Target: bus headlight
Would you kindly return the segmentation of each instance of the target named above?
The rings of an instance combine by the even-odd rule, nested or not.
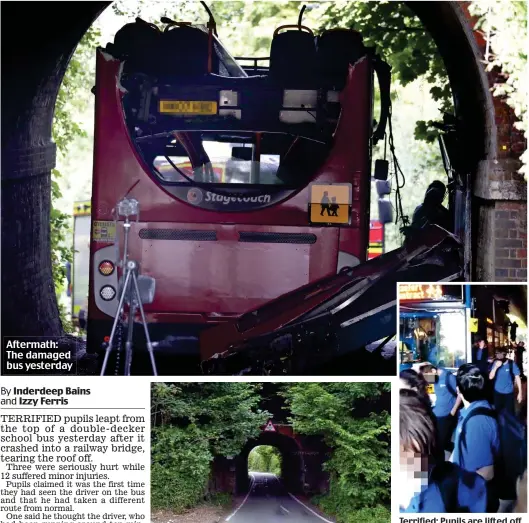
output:
[[[116,295],[116,290],[111,286],[105,286],[100,289],[100,295],[103,300],[107,301],[111,301]]]

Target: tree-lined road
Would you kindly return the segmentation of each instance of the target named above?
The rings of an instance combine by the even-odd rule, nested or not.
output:
[[[251,479],[250,490],[242,502],[232,514],[225,519],[231,523],[283,523],[319,523],[323,522],[334,523],[329,519],[321,516],[298,500],[287,491],[279,479],[272,473],[250,472]]]

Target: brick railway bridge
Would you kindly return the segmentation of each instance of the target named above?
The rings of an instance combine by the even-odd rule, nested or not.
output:
[[[321,468],[328,456],[329,450],[318,437],[309,437],[296,434],[290,425],[283,422],[276,422],[272,417],[269,421],[275,430],[266,430],[267,425],[263,426],[259,436],[247,442],[240,454],[231,458],[217,458],[212,464],[212,478],[210,484],[210,490],[241,494],[247,492],[249,486],[248,463],[248,457],[251,450],[259,445],[267,445],[275,447],[281,453],[281,478],[287,490],[292,493],[312,496],[327,491],[328,487],[328,476]]]
[[[75,15],[60,2],[7,2],[2,7],[2,219],[2,246],[10,261],[2,265],[2,300],[10,305],[2,308],[2,323],[5,335],[24,333],[29,336],[58,335],[62,332],[56,302],[51,270],[50,247],[50,174],[56,160],[56,147],[52,140],[52,123],[56,97],[70,58],[79,40],[97,17],[110,2],[75,2]],[[445,63],[453,93],[458,124],[457,139],[461,153],[462,171],[470,174],[472,182],[472,211],[471,238],[467,243],[472,252],[472,279],[494,281],[526,281],[527,184],[517,172],[520,155],[526,147],[524,136],[513,128],[515,118],[512,110],[490,92],[490,88],[499,78],[496,72],[486,73],[483,63],[485,43],[480,33],[474,30],[476,21],[470,16],[465,2],[418,2],[406,2],[432,36]],[[19,32],[21,20],[24,24],[23,34]]]
[[[284,401],[275,394],[275,384],[263,384],[261,407],[271,413],[272,417],[261,428],[259,435],[255,438],[248,441],[237,456],[226,458],[216,458],[212,465],[212,473],[209,488],[213,491],[228,492],[234,494],[243,494],[247,492],[249,486],[248,457],[252,449],[258,446],[265,445],[274,447],[281,453],[281,479],[286,489],[291,493],[310,496],[326,492],[328,488],[328,474],[323,471],[323,464],[330,457],[331,449],[327,447],[320,436],[308,436],[297,434],[287,419],[289,414],[284,408]]]

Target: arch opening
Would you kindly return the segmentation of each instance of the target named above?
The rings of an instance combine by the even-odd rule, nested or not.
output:
[[[294,494],[303,492],[304,478],[304,467],[302,454],[296,440],[292,437],[276,432],[262,432],[258,438],[248,441],[243,449],[237,458],[236,469],[236,490],[237,494],[243,494],[249,490],[251,482],[250,472],[276,474],[267,470],[255,471],[250,470],[250,454],[255,453],[254,449],[261,447],[268,447],[272,449],[271,455],[276,456],[279,469],[279,474],[278,476],[286,490]]]
[[[248,455],[248,469],[249,473],[256,472],[275,474],[277,477],[281,477],[282,458],[281,454],[277,448],[269,445],[260,445],[253,448]]]

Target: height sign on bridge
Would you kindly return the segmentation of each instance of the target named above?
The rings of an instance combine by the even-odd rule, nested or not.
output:
[[[276,428],[274,426],[272,422],[272,420],[269,420],[265,426],[264,431],[276,432]]]

